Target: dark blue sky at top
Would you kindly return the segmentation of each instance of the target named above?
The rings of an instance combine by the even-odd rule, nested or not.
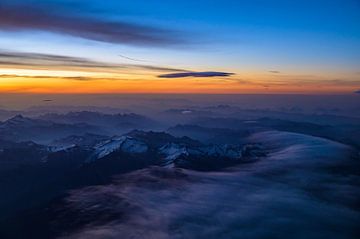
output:
[[[249,0],[245,1],[237,0],[189,0],[175,1],[153,0],[88,0],[84,1],[68,0],[1,0],[0,5],[14,5],[22,11],[28,6],[41,9],[47,12],[76,17],[89,17],[106,21],[123,21],[176,32],[183,41],[191,45],[192,49],[196,48],[197,43],[204,53],[194,56],[194,61],[207,58],[206,51],[202,49],[204,44],[209,51],[221,58],[228,53],[232,53],[228,58],[230,68],[236,67],[233,62],[237,60],[241,61],[237,55],[241,55],[256,64],[266,64],[274,54],[278,53],[278,65],[293,60],[294,64],[308,63],[309,60],[314,59],[313,64],[326,65],[330,68],[334,65],[350,65],[352,69],[358,66],[360,48],[360,0],[303,0],[299,1],[283,0]],[[168,57],[166,52],[156,51],[159,55],[164,54],[164,60]],[[145,58],[152,52],[150,50],[145,53]],[[123,42],[115,42],[122,46]],[[33,37],[29,36],[28,40],[31,41]]]
[[[18,3],[20,5],[25,4],[43,7],[50,10],[57,11],[62,10],[74,15],[93,14],[102,17],[116,17],[130,16],[139,17],[138,22],[146,21],[147,17],[159,19],[166,19],[174,21],[192,20],[201,23],[216,24],[235,27],[248,26],[263,28],[269,28],[287,30],[322,31],[334,34],[350,35],[359,37],[360,33],[360,26],[359,22],[360,18],[360,1],[356,0],[303,0],[299,1],[285,0],[248,0],[244,1],[240,0],[199,0],[195,1],[191,0],[174,1],[152,0],[124,0],[120,1],[116,0],[88,0],[84,1],[80,0],[2,0],[2,1],[14,4]],[[144,16],[145,19],[139,19]]]

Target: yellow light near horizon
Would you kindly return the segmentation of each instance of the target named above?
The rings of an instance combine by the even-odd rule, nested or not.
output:
[[[144,71],[135,72],[131,71],[117,74],[109,73],[95,74],[91,73],[82,75],[77,72],[66,73],[55,71],[48,71],[40,73],[50,73],[46,76],[37,77],[39,71],[13,71],[14,75],[10,74],[2,74],[0,80],[0,93],[4,93],[65,94],[121,93],[182,93],[227,94],[250,93],[264,93],[268,94],[275,93],[346,93],[353,92],[355,87],[360,87],[360,82],[357,86],[356,83],[342,85],[322,78],[308,79],[297,82],[288,77],[278,77],[262,75],[255,75],[252,78],[249,73],[245,79],[237,79],[236,77],[224,78],[176,78],[170,79],[162,78],[158,78],[152,73]],[[77,79],[71,77],[78,77],[82,77]],[[4,73],[4,68],[0,72]]]

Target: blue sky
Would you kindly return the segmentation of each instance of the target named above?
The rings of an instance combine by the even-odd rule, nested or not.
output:
[[[82,19],[105,23],[116,22],[131,24],[125,30],[134,27],[146,27],[132,32],[136,36],[129,40],[113,39],[114,33],[99,37],[93,33],[69,30],[69,25],[61,25],[60,29],[52,30],[51,26],[40,26],[36,21],[24,27],[21,21],[14,24],[10,21],[0,26],[0,49],[4,50],[66,55],[116,63],[133,63],[120,55],[157,65],[205,71],[256,72],[278,71],[291,74],[344,75],[353,81],[359,79],[360,59],[360,2],[356,0],[299,1],[281,0],[270,1],[260,0],[246,1],[236,0],[199,0],[195,1],[185,0],[179,1],[141,0],[124,1],[110,0],[89,0],[85,1],[63,0],[2,0],[0,7],[6,10],[10,7],[16,14],[28,11],[41,12],[36,16],[27,16],[35,18],[44,14],[67,17],[73,19]]]

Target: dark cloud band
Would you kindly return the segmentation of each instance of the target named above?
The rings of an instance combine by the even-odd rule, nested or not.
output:
[[[87,39],[104,42],[137,45],[160,46],[177,44],[183,42],[174,31],[161,29],[157,27],[147,26],[121,21],[113,21],[87,16],[83,14],[74,15],[69,12],[64,12],[64,9],[59,8],[56,11],[39,6],[22,4],[12,4],[0,3],[0,29],[5,30],[17,31],[28,30],[38,30],[51,32],[70,35]]]
[[[234,73],[220,72],[181,72],[179,73],[164,74],[157,76],[160,78],[176,78],[193,77],[227,77],[233,75],[234,75]]]

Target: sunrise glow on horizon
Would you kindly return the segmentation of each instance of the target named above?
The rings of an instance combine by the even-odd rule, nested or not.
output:
[[[166,2],[158,0],[150,1],[104,1],[93,0],[76,4],[66,0],[35,1],[31,0],[5,0],[0,3],[0,93],[65,94],[163,93],[218,94],[351,94],[360,89],[360,22],[358,1],[303,1],[295,3],[288,1],[196,1]]]

